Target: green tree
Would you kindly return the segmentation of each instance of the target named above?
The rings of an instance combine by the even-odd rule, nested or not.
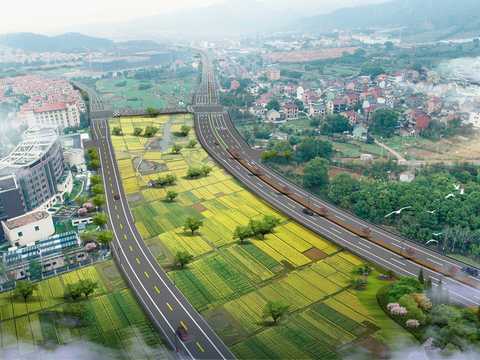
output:
[[[156,135],[156,134],[159,130],[159,128],[154,126],[147,126],[144,131],[144,135],[143,136],[147,138],[150,138]]]
[[[353,128],[350,124],[349,120],[345,117],[341,115],[337,114],[333,114],[326,117],[325,121],[321,128],[322,133],[330,135],[333,134],[347,132],[351,132]]]
[[[194,139],[192,139],[188,142],[187,147],[188,148],[195,148],[196,144],[197,146],[197,141]]]
[[[199,166],[201,167],[195,166],[189,167],[187,171],[187,178],[190,179],[197,179],[202,177],[206,177],[212,170],[212,168],[206,165]]]
[[[185,231],[190,230],[192,237],[196,231],[203,225],[203,221],[200,219],[193,217],[188,217],[185,221],[184,225],[184,229]]]
[[[423,285],[425,284],[425,280],[424,275],[423,268],[421,268],[418,275],[418,279],[419,283]]]
[[[74,283],[76,284],[67,284],[67,285],[64,292],[64,298],[66,299],[70,299],[74,301],[75,301],[81,298],[82,294],[82,292],[79,286],[78,287],[78,283]]]
[[[366,279],[360,278],[350,279],[350,284],[354,290],[363,290],[366,288],[367,284],[368,283]]]
[[[248,226],[251,230],[254,236],[258,237],[258,238],[262,239],[268,234],[272,233],[277,225],[280,223],[280,220],[274,216],[266,215],[261,220],[251,219],[249,222]]]
[[[78,282],[78,286],[82,294],[87,298],[89,298],[89,296],[93,294],[98,287],[98,283],[97,282],[90,279],[83,279]]]
[[[141,136],[142,132],[143,134],[143,129],[138,127],[136,127],[135,129],[134,127],[133,136],[137,136],[135,137]]]
[[[264,317],[266,318],[271,317],[273,321],[274,324],[277,324],[280,319],[287,314],[290,307],[289,305],[279,300],[275,300],[277,301],[268,301],[265,306],[263,312]]]
[[[191,129],[191,127],[187,125],[182,125],[180,130],[179,133],[180,136],[184,137],[188,136],[189,133]]]
[[[281,107],[281,106],[278,100],[274,99],[272,99],[267,103],[266,108],[268,110],[273,110],[280,111]]]
[[[83,206],[83,204],[87,203],[89,199],[88,196],[84,195],[80,195],[75,199],[75,203],[79,206]]]
[[[178,196],[178,193],[172,190],[168,190],[170,191],[167,191],[165,199],[169,202],[173,202]]]
[[[123,134],[121,127],[114,127],[112,131],[112,134],[115,136],[122,136]]]
[[[84,232],[80,233],[80,237],[81,241],[85,244],[86,243],[91,242],[96,240],[97,235],[95,232],[91,231],[86,231],[88,232]]]
[[[314,190],[321,190],[325,188],[329,182],[328,167],[328,161],[322,158],[318,157],[309,161],[305,166],[303,176],[303,183],[306,188]]]
[[[146,112],[149,116],[154,117],[158,116],[159,115],[159,111],[155,108],[151,107],[148,107],[146,110]]]
[[[93,175],[90,177],[90,181],[92,185],[93,186],[98,185],[103,183],[102,178],[100,175]]]
[[[168,174],[164,176],[159,176],[152,184],[153,187],[162,187],[174,185],[176,183],[177,179],[176,175],[172,174]]]
[[[360,189],[360,185],[358,181],[350,175],[345,173],[341,173],[333,178],[328,188],[328,197],[332,202],[345,208],[350,208],[352,202],[352,198]]]
[[[175,260],[175,265],[176,265],[181,269],[182,269],[193,259],[193,255],[192,255],[185,251],[178,251],[175,255],[174,262]]]
[[[88,168],[93,171],[97,171],[100,167],[101,165],[100,160],[96,159],[93,159],[88,162]]]
[[[14,291],[14,295],[17,297],[21,298],[26,302],[28,298],[32,295],[36,287],[31,281],[27,280],[16,281],[16,286]]]
[[[305,162],[313,159],[316,157],[322,157],[328,159],[332,156],[333,152],[333,148],[330,142],[326,141],[319,140],[312,137],[307,137],[300,142],[297,146],[295,156],[298,162]]]
[[[245,241],[253,236],[253,231],[250,226],[244,226],[240,225],[236,227],[233,235],[233,239],[235,240],[239,240],[240,244],[243,244]]]
[[[97,207],[100,207],[104,205],[105,203],[105,199],[104,195],[96,195],[92,200],[93,204]]]
[[[181,145],[175,144],[174,144],[171,149],[171,153],[174,154],[179,154],[182,148]]]
[[[378,109],[373,113],[372,122],[370,129],[372,133],[384,137],[389,137],[393,136],[398,126],[398,115],[395,111],[388,109]]]
[[[113,239],[113,233],[110,231],[101,231],[103,232],[99,232],[96,239],[102,246],[109,247],[109,245],[112,241]]]
[[[92,186],[91,190],[93,194],[97,195],[102,194],[104,194],[104,189],[102,184],[97,184],[93,186]]]
[[[103,213],[97,213],[93,219],[93,223],[98,226],[101,227],[105,226],[107,223],[108,219],[106,214],[102,212]]]
[[[32,260],[29,264],[29,268],[28,270],[30,277],[30,279],[35,280],[39,280],[43,278],[42,266],[40,262],[36,260]]]

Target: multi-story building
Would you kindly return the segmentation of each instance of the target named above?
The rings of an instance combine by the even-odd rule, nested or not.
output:
[[[61,146],[58,135],[54,129],[50,128],[33,128],[26,131],[20,144],[6,157],[0,160],[0,176],[13,176],[21,191],[25,207],[28,211],[32,210],[47,202],[57,195],[58,185],[64,177],[64,160]]]
[[[62,129],[71,127],[75,128],[80,126],[80,111],[75,103],[66,103],[58,102],[60,103],[46,104],[33,110],[33,116],[30,118],[29,125],[35,127],[54,127]]]
[[[0,177],[0,221],[4,221],[10,218],[17,217],[27,212],[27,208],[26,207],[21,189],[14,175],[8,175],[6,176]],[[0,225],[0,242],[4,240],[4,232],[2,227]]]
[[[299,110],[296,104],[292,102],[287,102],[289,103],[284,104],[283,109],[282,109],[285,115],[285,118],[289,120],[296,119],[298,118],[298,114]]]
[[[269,81],[276,81],[280,80],[281,76],[281,73],[279,69],[277,68],[270,68],[266,71],[266,75]]]

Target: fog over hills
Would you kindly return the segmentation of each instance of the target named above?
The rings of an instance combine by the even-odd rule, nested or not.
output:
[[[387,28],[402,27],[406,29],[406,33],[413,32],[419,33],[426,32],[435,32],[438,39],[469,34],[475,36],[476,33],[480,33],[480,19],[477,15],[480,11],[480,1],[476,0],[395,0],[385,3],[337,10],[330,14],[310,17],[298,23],[299,29],[313,31],[329,31],[335,29],[380,28]]]

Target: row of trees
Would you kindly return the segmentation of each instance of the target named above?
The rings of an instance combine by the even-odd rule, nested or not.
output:
[[[243,225],[237,226],[234,231],[233,238],[237,240],[242,244],[245,243],[246,240],[254,238],[263,239],[268,234],[272,233],[277,225],[280,223],[280,220],[274,216],[266,215],[261,219],[257,220],[252,218],[247,225]]]

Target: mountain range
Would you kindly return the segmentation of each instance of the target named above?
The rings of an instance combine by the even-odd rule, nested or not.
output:
[[[424,33],[437,34],[438,39],[462,36],[477,36],[480,32],[480,0],[394,0],[381,4],[369,5],[358,7],[340,9],[329,14],[309,17],[297,23],[298,29],[306,31],[330,31],[336,29],[397,28],[404,28],[407,34],[420,34]]]
[[[101,51],[126,50],[143,51],[159,49],[160,45],[155,42],[143,40],[120,42],[115,42],[108,39],[84,35],[79,33],[67,33],[55,36],[49,36],[32,33],[12,33],[0,35],[0,46],[28,51],[43,52],[70,52],[93,51]]]

